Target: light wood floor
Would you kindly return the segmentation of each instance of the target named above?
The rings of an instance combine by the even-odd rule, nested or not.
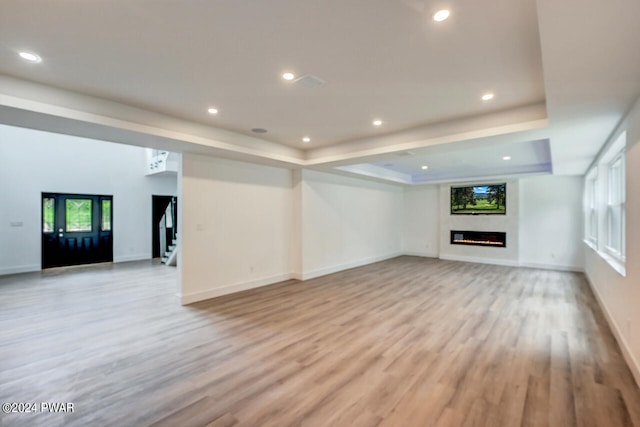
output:
[[[181,308],[176,297],[175,270],[142,262],[0,277],[0,402],[74,402],[74,414],[0,414],[0,425],[59,426],[313,426],[640,426],[640,394],[586,281],[578,274],[403,257],[301,283],[292,281]]]

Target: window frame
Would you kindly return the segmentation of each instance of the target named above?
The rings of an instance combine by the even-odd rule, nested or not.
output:
[[[597,248],[599,235],[598,230],[598,223],[599,219],[598,210],[598,167],[594,167],[586,176],[585,195],[585,208],[584,212],[585,218],[585,233],[584,237],[585,241],[593,247]]]
[[[625,150],[623,149],[613,155],[615,156],[607,163],[607,185],[608,195],[605,207],[606,217],[605,230],[606,228],[606,241],[604,245],[605,252],[610,256],[623,263],[625,262],[626,244],[625,240],[626,228],[626,205]],[[617,209],[620,213],[620,218],[618,218],[619,230],[612,230],[613,222],[612,218]],[[613,245],[614,236],[617,237],[619,247]]]
[[[627,133],[626,129],[619,129],[616,133],[615,138],[611,138],[602,149],[584,176],[583,213],[584,243],[611,266],[610,267],[621,275],[626,277],[626,153]],[[593,206],[595,206],[595,222],[592,216],[594,213]],[[595,223],[597,229],[592,229]]]

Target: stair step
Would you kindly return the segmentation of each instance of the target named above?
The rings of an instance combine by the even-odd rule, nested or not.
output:
[[[161,262],[162,264],[166,264],[166,262],[167,262],[169,258],[165,256],[166,257],[161,257]]]
[[[175,266],[177,265],[177,261],[178,249],[176,248],[170,253],[166,262],[164,263],[168,266]]]

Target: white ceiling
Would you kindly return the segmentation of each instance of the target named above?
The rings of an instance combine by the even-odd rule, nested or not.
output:
[[[395,158],[387,158],[383,160],[354,165],[338,166],[339,170],[410,184],[446,182],[459,180],[488,179],[503,177],[512,177],[531,174],[552,173],[552,168],[549,141],[545,139],[533,141],[497,143],[479,146],[471,149],[464,143],[444,144],[429,150],[398,152]]]
[[[451,179],[464,179],[458,167],[470,158],[488,156],[482,163],[502,162],[497,147],[482,148],[499,143],[523,152],[521,160],[513,159],[511,173],[526,173],[526,165],[552,162],[554,173],[582,173],[640,91],[640,30],[634,21],[640,14],[640,1],[562,0],[489,0],[480,2],[413,0],[275,0],[267,2],[139,0],[135,2],[103,1],[44,2],[35,0],[0,0],[0,107],[4,108],[3,123],[46,128],[142,145],[165,145],[176,149],[283,162],[324,168],[367,163],[414,177],[413,169],[442,144],[458,144],[448,154],[437,154],[438,170]],[[328,82],[319,88],[307,88],[280,78],[283,71],[315,75]],[[35,51],[44,58],[41,64],[26,63],[16,56],[19,50]],[[531,145],[544,140],[550,147],[550,159],[540,159]],[[451,18],[439,24],[430,18],[442,6],[451,10]],[[421,155],[411,159],[392,161],[408,147]],[[463,169],[467,175],[482,172],[474,162]],[[485,103],[479,97],[489,90],[497,96]],[[269,129],[265,135],[252,134],[250,128]],[[210,105],[220,109],[217,116],[206,114]],[[384,125],[376,129],[370,122],[379,117]],[[302,136],[311,136],[311,144],[302,144]]]

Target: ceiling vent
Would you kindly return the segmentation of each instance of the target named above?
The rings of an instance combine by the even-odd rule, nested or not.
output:
[[[326,84],[326,81],[314,75],[306,74],[293,81],[297,84],[304,87],[313,89],[322,86]]]

